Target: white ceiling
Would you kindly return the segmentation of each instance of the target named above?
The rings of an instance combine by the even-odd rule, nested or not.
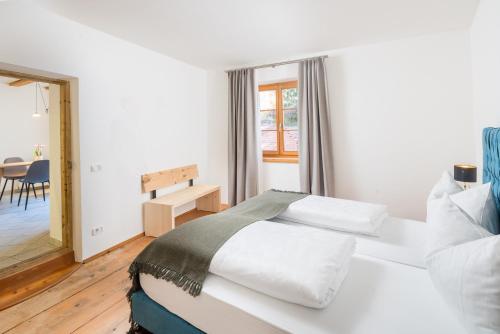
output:
[[[205,68],[220,68],[282,59],[350,46],[396,39],[423,34],[469,28],[479,0],[266,0],[71,0],[40,0],[44,7],[68,18],[175,58]]]

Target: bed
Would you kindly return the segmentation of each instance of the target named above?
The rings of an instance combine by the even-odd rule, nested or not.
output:
[[[424,259],[426,240],[426,223],[389,216],[380,227],[380,237],[356,235],[357,246],[348,274],[333,302],[325,309],[314,309],[286,302],[255,291],[210,273],[205,281],[200,295],[194,298],[171,283],[147,274],[140,274],[141,291],[134,292],[131,299],[133,320],[142,327],[154,333],[244,333],[348,333],[352,334],[379,333],[467,333],[463,327],[435,289],[425,268]],[[498,199],[498,183],[495,183],[495,194]],[[295,224],[286,220],[280,223]]]
[[[460,325],[434,289],[425,269],[363,255],[358,253],[354,256],[349,273],[333,303],[323,310],[312,309],[289,303],[264,295],[214,275],[209,275],[206,281],[201,295],[195,298],[189,296],[169,282],[156,279],[149,275],[141,275],[141,281],[144,291],[152,303],[156,303],[207,333],[234,333],[236,328],[238,333],[353,333],[465,333]],[[381,253],[385,252],[381,246]],[[372,245],[372,249],[378,248]]]
[[[425,223],[416,221],[389,217],[380,228],[380,237],[357,236],[357,250],[347,277],[333,303],[323,310],[312,309],[279,300],[254,291],[212,274],[206,280],[201,295],[194,298],[171,283],[145,274],[140,276],[143,292],[132,299],[135,319],[140,325],[154,333],[202,333],[234,333],[236,327],[239,333],[369,333],[375,328],[382,333],[465,333],[434,289],[424,268]],[[146,312],[151,317],[143,317]],[[176,329],[169,330],[170,325]]]

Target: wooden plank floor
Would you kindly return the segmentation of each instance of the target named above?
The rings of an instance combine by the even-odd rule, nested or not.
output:
[[[33,258],[58,248],[50,243],[49,228],[50,222],[49,215],[50,199],[48,194],[45,202],[42,200],[41,191],[37,190],[38,198],[30,195],[28,209],[24,211],[24,201],[22,206],[17,206],[17,192],[14,196],[13,204],[9,202],[10,190],[9,188],[5,191],[3,199],[0,203],[0,270],[13,265],[21,263],[27,259]]]
[[[145,246],[151,242],[152,238],[146,237],[141,237],[117,249],[83,265],[68,278],[51,288],[21,303],[0,312],[0,333],[45,333],[63,334],[70,333],[91,333],[95,334],[106,333],[125,333],[128,329],[129,306],[125,296],[130,286],[127,270],[132,261]],[[195,210],[178,217],[175,223],[180,224],[190,220],[208,214],[205,212]]]
[[[152,239],[144,236],[114,251],[83,265],[67,279],[46,291],[12,307],[0,312],[0,333],[125,333],[128,328],[128,320],[129,310],[125,295],[130,285],[127,272],[128,266],[136,256]]]

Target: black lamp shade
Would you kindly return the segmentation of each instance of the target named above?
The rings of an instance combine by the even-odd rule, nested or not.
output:
[[[463,182],[468,182],[472,183],[477,181],[477,167],[473,165],[465,164],[456,164],[458,165],[454,165],[454,178],[456,181]]]

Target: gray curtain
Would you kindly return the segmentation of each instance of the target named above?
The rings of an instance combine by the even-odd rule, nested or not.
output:
[[[229,181],[228,186],[229,204],[232,206],[258,194],[258,162],[256,97],[254,69],[242,69],[228,72],[228,78],[229,100],[229,146]]]
[[[299,103],[298,107],[299,131],[299,154],[300,176],[301,191],[317,195],[328,196],[333,196],[333,152],[331,134],[330,111],[329,113],[327,82],[324,61],[323,57],[299,62]]]

